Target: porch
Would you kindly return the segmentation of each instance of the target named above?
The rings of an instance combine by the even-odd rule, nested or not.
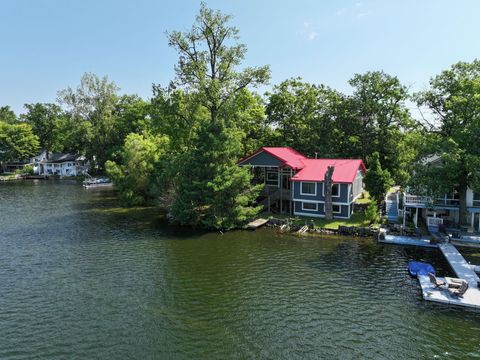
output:
[[[264,184],[264,187],[261,192],[258,203],[263,206],[268,213],[293,214],[293,207],[291,187],[291,183],[290,178],[294,175],[294,171],[288,167],[281,168],[273,166],[252,166],[253,177],[252,182],[254,184]]]

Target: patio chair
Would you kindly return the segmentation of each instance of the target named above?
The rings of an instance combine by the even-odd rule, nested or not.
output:
[[[434,287],[437,288],[441,286],[445,286],[446,284],[446,282],[442,280],[437,279],[435,275],[433,273],[429,272],[428,275],[429,278],[432,283],[433,285],[434,283]]]
[[[448,288],[448,292],[449,291],[451,295],[459,297],[463,297],[463,296],[468,289],[469,286],[467,281],[463,281],[459,288]]]

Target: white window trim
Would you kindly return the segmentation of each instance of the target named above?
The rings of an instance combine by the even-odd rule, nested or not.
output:
[[[265,167],[265,169],[264,184],[267,186],[273,186],[280,187],[280,169],[279,171],[278,167],[270,166],[269,167]],[[276,168],[277,170],[277,179],[276,185],[269,183],[267,183],[267,179],[269,182],[273,182],[273,180],[268,180],[268,175],[267,175],[269,171],[273,171],[273,169],[267,169],[269,168]]]
[[[302,202],[302,206],[301,207],[302,211],[318,211],[318,203],[316,202]],[[308,209],[304,208],[304,204],[313,204],[315,205],[315,209]]]
[[[301,181],[300,184],[300,193],[301,195],[310,196],[317,196],[317,184],[316,182],[308,181]],[[303,183],[309,183],[314,184],[314,190],[315,190],[313,194],[309,193],[304,193],[303,190]]]
[[[332,199],[335,198],[340,198],[341,196],[341,188],[340,183],[333,183],[332,186],[333,188],[333,185],[338,185],[338,195],[336,196],[332,194]],[[322,182],[322,196],[325,197],[325,184],[326,183]]]
[[[294,215],[299,216],[312,217],[325,218],[325,216],[324,214],[320,214],[300,212],[294,211]],[[334,216],[335,219],[350,219],[350,217],[340,216]]]
[[[311,200],[300,198],[292,198],[293,201],[306,202],[316,202],[320,204],[324,204],[326,202],[323,200]],[[353,202],[349,201],[351,202],[331,202],[335,205],[345,205],[347,206],[352,204]]]
[[[342,205],[334,204],[332,204],[332,213],[335,214],[341,214],[342,212]],[[333,206],[337,206],[339,207],[339,211],[335,211],[333,210]]]

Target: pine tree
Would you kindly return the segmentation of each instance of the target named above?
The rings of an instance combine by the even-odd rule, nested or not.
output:
[[[369,192],[372,197],[379,203],[383,200],[387,192],[394,183],[392,178],[387,170],[382,169],[380,162],[379,155],[376,151],[370,156],[369,166],[365,178],[365,182],[366,188]]]

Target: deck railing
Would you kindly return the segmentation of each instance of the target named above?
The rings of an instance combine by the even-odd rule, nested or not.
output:
[[[411,195],[405,194],[404,201],[405,205],[424,205],[426,206],[430,204],[434,206],[438,206],[459,207],[459,199],[437,198],[433,201],[431,197],[427,196],[423,196]],[[480,200],[477,205],[473,206],[480,206]]]
[[[409,195],[405,194],[404,198],[404,202],[407,206],[408,204],[413,205],[423,205],[427,204],[431,202],[431,198],[427,196],[425,196]]]

